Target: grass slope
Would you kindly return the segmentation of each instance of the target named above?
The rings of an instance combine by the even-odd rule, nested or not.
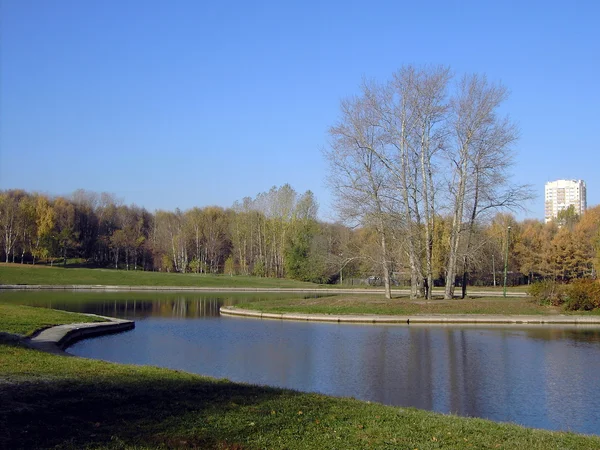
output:
[[[397,298],[388,300],[379,295],[337,295],[329,297],[294,299],[268,299],[238,304],[236,307],[245,309],[276,313],[331,314],[369,314],[392,315],[441,314],[500,314],[504,315],[557,314],[566,314],[560,307],[542,306],[537,304],[527,297],[517,298],[488,297],[446,300],[436,300],[428,301],[422,300],[410,301],[406,298]],[[600,312],[578,312],[576,314],[599,314]]]
[[[497,449],[583,449],[600,448],[600,438],[522,428],[518,426],[437,414],[408,408],[390,407],[358,401],[234,383],[158,368],[121,365],[85,359],[55,356],[15,346],[0,345],[0,440],[0,448],[112,448],[117,448],[290,449],[361,449],[368,448],[445,449],[482,448]]]
[[[35,331],[53,326],[71,323],[104,322],[103,318],[68,312],[27,306],[4,304],[0,303],[0,331],[28,336],[34,333]]]
[[[581,449],[600,448],[600,437],[594,437],[529,429],[513,425],[437,414],[410,408],[397,408],[353,400],[229,382],[165,369],[114,364],[100,361],[52,355],[14,345],[0,344],[0,448],[21,449],[63,448],[68,449],[93,448],[109,449],[138,448],[256,449],[260,448],[313,449],[413,448],[426,449],[496,448],[511,449]],[[4,310],[29,326],[38,327],[55,321],[57,311],[24,307]],[[81,321],[83,316],[65,313],[59,322]],[[14,330],[4,315],[0,323],[0,331]]]
[[[0,267],[0,284],[51,285],[103,285],[126,286],[170,286],[193,287],[216,287],[283,288],[316,288],[315,284],[286,279],[262,278],[247,276],[238,276],[195,274],[168,273],[103,269],[72,268],[11,264],[2,263]]]

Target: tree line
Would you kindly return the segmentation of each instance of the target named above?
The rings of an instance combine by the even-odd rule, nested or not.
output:
[[[289,184],[259,194],[254,198],[246,198],[227,209],[215,206],[172,211],[158,210],[152,213],[135,205],[126,206],[113,195],[79,190],[68,196],[51,197],[43,194],[14,190],[0,191],[0,255],[4,262],[36,263],[42,261],[52,264],[59,259],[65,265],[68,259],[79,258],[89,265],[137,270],[149,270],[173,272],[218,273],[279,277],[326,282],[331,278],[334,265],[326,256],[327,252],[336,252],[337,226],[317,222],[318,205],[311,190],[299,195]]]
[[[381,234],[377,223],[354,227],[338,223],[326,223],[317,220],[318,204],[311,191],[299,194],[288,184],[235,203],[231,208],[209,207],[170,211],[159,210],[152,213],[135,205],[126,206],[110,194],[78,190],[71,195],[54,197],[17,190],[0,191],[0,256],[4,262],[66,264],[68,258],[79,258],[93,266],[188,273],[235,274],[292,278],[323,283],[338,283],[354,278],[383,277],[381,258]],[[488,220],[474,223],[469,243],[462,241],[458,249],[458,274],[453,281],[458,285],[501,285],[506,253],[510,284],[526,283],[544,278],[562,281],[595,276],[600,259],[600,206],[588,209],[580,218],[570,208],[549,224],[530,219],[519,222],[511,214],[497,213]],[[434,215],[434,235],[431,248],[431,285],[445,285],[453,225],[453,215]],[[390,284],[409,284],[412,280],[412,265],[405,242],[406,236],[391,233],[386,246]],[[384,216],[385,226],[397,219]]]

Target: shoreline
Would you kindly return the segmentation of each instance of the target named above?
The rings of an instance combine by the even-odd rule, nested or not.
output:
[[[488,325],[492,324],[505,325],[592,325],[600,327],[600,316],[534,315],[493,315],[483,314],[479,315],[471,314],[423,315],[359,315],[355,314],[341,315],[290,313],[266,313],[255,310],[247,310],[228,306],[220,308],[220,314],[225,317],[230,316],[245,317],[259,319],[344,323],[367,324],[399,324],[403,325],[418,324],[476,324]]]
[[[118,333],[131,330],[135,328],[135,322],[130,320],[120,319],[92,314],[87,315],[103,318],[106,322],[75,323],[59,325],[37,331],[31,336],[25,336],[9,333],[0,333],[0,342],[19,343],[27,347],[56,355],[69,356],[75,356],[65,351],[69,346],[80,340],[103,335]]]
[[[171,291],[204,292],[246,292],[303,293],[376,294],[384,293],[384,288],[337,288],[325,287],[307,288],[249,287],[216,287],[184,286],[114,285],[36,285],[14,284],[0,284],[0,290],[64,290],[83,291],[87,290],[98,291],[109,291],[113,292],[126,291],[162,291],[167,292]],[[503,291],[485,291],[469,290],[469,296],[503,297]],[[518,298],[529,296],[525,291],[512,291],[506,293],[506,297]],[[399,295],[406,295],[410,293],[410,289],[392,289],[392,293]],[[434,293],[442,294],[444,290],[434,291]]]
[[[430,436],[439,436],[438,432],[441,433],[440,429],[451,430],[442,436],[446,439],[454,439],[448,445],[457,444],[463,445],[463,434],[465,435],[464,442],[473,442],[470,431],[464,434],[464,430],[476,430],[471,433],[478,435],[485,435],[492,434],[494,438],[487,438],[482,442],[475,441],[475,443],[480,445],[487,444],[490,439],[496,442],[505,444],[505,448],[523,448],[524,442],[534,439],[537,440],[543,438],[547,448],[557,442],[561,443],[566,448],[586,448],[587,440],[591,439],[593,443],[597,436],[588,434],[576,433],[571,437],[569,433],[562,431],[539,429],[507,423],[499,421],[481,421],[481,419],[450,415],[438,413],[428,410],[420,410],[406,409],[402,407],[397,408],[378,404],[376,405],[366,401],[358,401],[347,408],[361,408],[365,409],[366,413],[358,416],[351,416],[353,420],[359,420],[362,425],[363,417],[368,411],[369,417],[375,417],[378,419],[389,411],[397,410],[402,414],[399,416],[395,415],[392,420],[400,422],[398,426],[400,430],[404,430],[403,423],[413,422],[417,420],[420,422],[426,419],[428,423],[433,421],[432,430],[428,430],[421,432],[425,437],[418,436],[414,438],[414,444],[411,442],[410,448],[421,447],[422,443],[427,443],[431,438]],[[72,360],[86,359],[78,357],[65,352],[58,346],[62,345],[63,350],[76,340],[92,336],[94,332],[98,335],[113,332],[126,331],[117,329],[118,322],[131,322],[130,327],[132,328],[136,325],[131,321],[127,321],[104,316],[97,316],[109,320],[110,322],[104,322],[88,324],[79,323],[55,326],[42,331],[32,337],[25,338],[18,335],[10,335],[20,337],[19,342],[24,343],[27,347],[42,351],[50,354],[67,356],[72,357]],[[317,394],[305,393],[298,392],[293,394],[294,397],[300,395],[301,397],[298,403],[278,403],[267,406],[266,411],[273,411],[269,414],[257,415],[255,405],[250,404],[247,408],[251,411],[244,415],[240,416],[243,421],[251,421],[253,427],[256,421],[257,427],[263,426],[263,421],[265,428],[275,422],[281,424],[280,420],[284,420],[288,423],[288,415],[291,417],[289,420],[290,425],[297,424],[297,420],[310,419],[311,425],[314,421],[313,413],[312,411],[322,407],[321,403],[311,407],[307,406],[307,399],[311,399],[315,398],[321,402],[329,402],[326,404],[340,405],[344,406],[353,400],[340,397],[328,396],[321,396]],[[102,431],[105,427],[109,429],[106,436],[118,435],[115,430],[119,430],[122,424],[114,425],[106,420],[99,416],[94,416],[92,421],[95,423],[102,423],[101,427],[95,426],[92,436]],[[69,403],[67,408],[73,408],[69,401],[77,401],[84,406],[88,396],[82,397],[81,391],[76,390],[72,400],[69,396],[69,392],[65,393],[61,391],[56,398],[64,399],[56,402],[63,401]],[[149,370],[167,374],[161,376],[160,380],[173,374],[180,376],[192,375],[202,380],[203,376],[189,373],[178,374],[177,371],[171,371],[168,369],[159,369],[150,367],[149,369],[145,368],[138,369],[141,371]],[[516,432],[514,426],[520,429],[519,433],[522,433],[527,436],[522,438],[515,442],[510,441],[506,439],[507,434],[512,435]],[[114,372],[116,373],[115,377],[126,369],[129,365],[116,363],[107,363],[115,366]],[[282,392],[287,392],[287,389],[264,387],[256,387],[261,394],[264,390]],[[242,389],[255,389],[252,387],[247,387],[242,383],[230,383],[234,387],[234,391],[238,392]],[[164,398],[172,398],[174,392],[171,386],[169,385],[164,388]],[[39,341],[41,337],[48,342],[43,348],[30,344],[37,339]],[[574,439],[582,440],[583,444],[572,447],[564,444],[569,443]],[[42,335],[53,330],[60,331],[63,337],[58,337],[59,333],[55,333],[53,337],[43,336]],[[94,377],[93,383],[90,388],[90,392],[98,392],[97,381]],[[156,399],[155,401],[158,405],[162,399],[163,392],[159,390],[158,394],[154,392]],[[320,429],[312,433],[317,435],[321,438],[326,435]],[[350,445],[350,443],[346,443],[348,448],[360,448],[360,443],[364,441],[359,441],[358,445]],[[227,428],[223,434],[225,443],[230,437],[227,433]],[[369,423],[366,429],[369,430],[375,425],[380,426],[379,422],[373,424]],[[189,400],[191,394],[185,392],[180,395]],[[252,390],[251,395],[245,395],[244,398],[252,398],[257,393]],[[31,442],[40,442],[35,440],[37,436],[33,434],[33,437],[28,436]],[[356,427],[353,421],[352,428],[346,431],[352,431]],[[52,404],[52,415],[57,407]],[[89,438],[90,443],[99,443],[93,439]],[[79,330],[83,330],[80,336],[75,335]],[[157,389],[161,389],[161,384],[156,382]],[[134,390],[131,396],[136,396],[138,392]],[[32,411],[38,411],[39,407],[31,408]],[[43,423],[36,417],[35,423]],[[236,423],[236,420],[228,420],[228,423]],[[167,439],[165,441],[167,445],[173,442]],[[92,361],[101,363],[103,362],[92,358]],[[98,394],[100,398],[106,401],[102,394]],[[218,388],[221,393],[223,388],[219,384]],[[387,433],[397,433],[395,429]],[[236,397],[234,400],[239,404],[240,402]],[[179,419],[185,423],[185,417]],[[198,393],[196,388],[192,393]],[[131,377],[130,372],[125,375]],[[315,416],[322,420],[322,416]],[[200,424],[206,426],[205,421]],[[236,416],[237,422],[241,419]],[[59,364],[67,364],[65,361]],[[379,408],[373,410],[367,408]],[[376,432],[374,436],[379,437]],[[3,341],[0,335],[0,342]],[[199,417],[203,413],[198,413]],[[285,419],[280,419],[280,417],[285,417]],[[194,422],[189,426],[194,426]],[[138,435],[134,439],[139,439]],[[44,430],[39,433],[47,432]],[[134,389],[129,386],[128,389]],[[91,397],[95,394],[89,394]],[[84,426],[80,429],[86,429]],[[88,439],[84,436],[82,439]],[[535,448],[544,448],[539,446]],[[217,423],[214,427],[218,427]],[[128,440],[123,436],[126,441]],[[456,435],[456,437],[450,437]]]

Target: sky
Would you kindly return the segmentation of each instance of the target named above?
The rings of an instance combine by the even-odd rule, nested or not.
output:
[[[520,126],[512,182],[532,185],[536,196],[517,217],[543,219],[544,183],[557,179],[585,179],[589,206],[600,203],[600,148],[598,144],[600,89],[600,36],[597,20],[600,15],[600,1],[353,1],[317,1],[85,0],[0,0],[0,189],[20,189],[64,196],[78,189],[113,193],[126,204],[136,204],[150,210],[232,205],[236,201],[287,183],[300,193],[311,189],[320,205],[319,216],[325,220],[335,220],[331,194],[326,186],[327,164],[321,153],[328,145],[327,129],[338,121],[340,100],[358,93],[362,78],[384,81],[403,65],[449,65],[456,75],[478,73],[506,86],[511,93],[501,110]]]

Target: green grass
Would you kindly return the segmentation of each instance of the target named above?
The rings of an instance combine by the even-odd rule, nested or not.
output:
[[[0,284],[47,285],[101,285],[124,286],[169,286],[192,287],[215,287],[282,288],[314,288],[319,286],[315,284],[286,279],[264,278],[240,276],[168,273],[103,269],[72,268],[11,264],[0,264]]]
[[[90,448],[110,449],[147,448],[257,449],[261,448],[310,449],[416,448],[423,449],[501,448],[506,449],[583,449],[600,448],[600,437],[596,437],[529,429],[514,425],[433,413],[409,408],[398,408],[354,400],[229,382],[166,369],[115,364],[93,360],[52,355],[14,345],[0,344],[0,448],[14,449],[45,448],[73,449]],[[84,320],[85,316],[57,311],[1,304],[1,330],[15,332],[6,317],[30,327]]]
[[[600,448],[600,438],[530,429],[478,419],[470,419],[405,408],[391,407],[359,401],[235,383],[164,369],[113,364],[99,361],[50,355],[16,346],[0,345],[0,433],[0,448],[114,448],[280,449],[362,449],[366,448],[437,449],[489,448],[516,449],[583,449]]]
[[[445,300],[439,299],[428,301],[423,300],[411,301],[405,297],[386,299],[381,296],[371,295],[338,294],[330,297],[295,299],[268,299],[238,304],[235,307],[271,313],[335,314],[368,314],[391,315],[444,314],[500,314],[505,315],[566,314],[560,307],[540,306],[527,297],[488,297]],[[576,314],[586,314],[581,311]]]
[[[27,306],[4,304],[0,303],[0,331],[27,336],[32,335],[35,331],[57,325],[72,323],[99,322],[105,321],[103,318],[68,312]]]

